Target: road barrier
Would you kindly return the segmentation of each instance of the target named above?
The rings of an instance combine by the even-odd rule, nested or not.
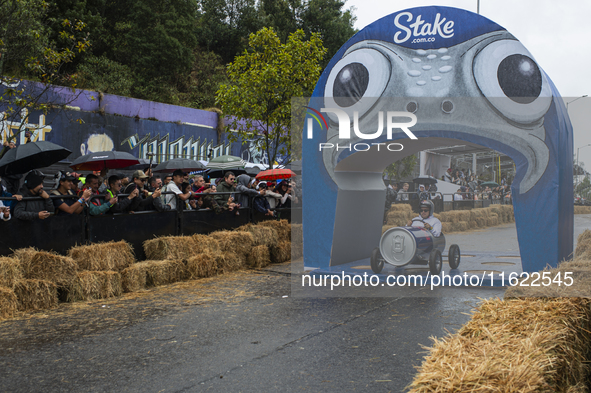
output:
[[[139,261],[145,257],[142,245],[145,240],[160,236],[174,236],[196,234],[207,234],[216,231],[234,229],[250,222],[259,222],[267,220],[286,219],[291,222],[293,211],[300,211],[295,215],[301,218],[301,208],[287,209],[276,209],[277,218],[256,212],[251,208],[242,208],[232,211],[224,211],[219,214],[210,209],[191,210],[147,211],[119,214],[88,215],[88,208],[82,214],[66,215],[55,215],[43,220],[26,221],[13,218],[5,222],[0,222],[2,233],[0,237],[0,256],[10,255],[17,248],[35,247],[41,250],[54,251],[64,255],[71,248],[77,245],[117,240],[125,240],[132,245]],[[68,197],[51,195],[52,199]],[[177,200],[177,207],[185,204]],[[26,200],[41,199],[37,198],[27,198]],[[13,198],[0,198],[7,201]],[[217,193],[221,194],[236,194],[234,193]]]

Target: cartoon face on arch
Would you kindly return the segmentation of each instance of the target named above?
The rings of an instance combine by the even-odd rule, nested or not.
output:
[[[537,183],[548,165],[549,151],[545,143],[544,117],[552,103],[552,92],[547,77],[527,49],[507,31],[498,31],[478,36],[449,48],[413,49],[383,41],[367,40],[352,45],[330,71],[324,86],[324,107],[341,109],[351,113],[357,112],[360,128],[375,131],[379,111],[391,110],[413,112],[419,121],[411,130],[420,138],[429,136],[429,131],[453,131],[455,138],[469,140],[476,143],[485,139],[493,140],[520,152],[528,162],[527,171],[519,181],[519,193],[525,193]],[[322,156],[328,172],[332,174],[344,151],[325,150]],[[339,143],[338,128],[338,120],[334,114],[329,112],[330,124],[327,134],[327,142]],[[399,130],[398,139],[407,137]],[[354,138],[345,142],[352,143],[358,142]]]

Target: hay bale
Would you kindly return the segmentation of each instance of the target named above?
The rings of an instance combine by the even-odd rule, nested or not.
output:
[[[260,221],[257,225],[265,226],[273,228],[277,231],[278,235],[278,241],[291,241],[291,226],[287,220],[282,220],[278,221],[272,220],[265,221]]]
[[[438,218],[442,223],[445,222],[451,222],[452,219],[450,213],[452,212],[441,212]]]
[[[58,300],[57,285],[50,281],[31,279],[20,280],[15,286],[14,291],[18,300],[18,310],[21,311],[48,309],[57,306]]]
[[[220,251],[220,246],[217,240],[208,235],[195,234],[191,237],[194,243],[192,250],[195,252],[192,256],[201,254],[207,251]]]
[[[395,212],[393,211],[402,212],[407,211],[412,213],[412,208],[410,204],[406,203],[395,203],[397,204],[392,204],[390,210],[389,208],[389,212]]]
[[[195,247],[196,245],[195,238],[191,236],[165,236],[145,241],[143,245],[147,260],[181,260],[190,258],[192,256],[197,254]]]
[[[469,222],[471,219],[471,210],[461,210],[456,212],[458,220],[458,222]]]
[[[211,252],[205,252],[199,255],[192,257],[187,260],[187,271],[190,279],[193,279],[211,277],[218,274],[218,260],[221,256],[221,252],[217,251],[213,251]]]
[[[254,243],[254,238],[251,232],[237,231],[218,231],[210,234],[211,238],[217,240],[221,251],[234,252],[243,258],[249,253]]]
[[[542,285],[538,286],[525,286],[518,285],[509,287],[505,293],[505,298],[522,297],[577,297],[591,299],[591,261],[577,256],[574,260],[566,261],[559,264],[557,268],[551,269],[546,269],[539,274],[543,277],[544,272],[549,272],[549,277],[553,279],[551,283],[546,282]],[[565,273],[572,278],[572,285],[566,285],[567,281]],[[527,283],[532,283],[533,278],[530,278]]]
[[[250,268],[260,268],[268,266],[271,262],[270,257],[270,252],[269,248],[265,245],[260,245],[252,248],[250,252],[247,256],[245,265]]]
[[[22,265],[25,279],[49,281],[54,283],[59,286],[66,286],[76,279],[78,270],[78,265],[72,258],[59,255],[55,253],[43,251],[39,251],[34,254],[28,262]]]
[[[18,300],[14,292],[11,288],[1,287],[0,285],[0,319],[13,317],[16,312],[18,308]]]
[[[591,259],[591,230],[587,229],[577,237],[577,245],[575,251],[575,256],[587,259]]]
[[[486,220],[486,224],[488,227],[493,226],[495,226],[499,224],[498,218],[496,214],[494,213],[492,213]]]
[[[12,256],[11,257],[16,259],[20,261],[21,265],[21,266],[25,266],[29,264],[34,255],[40,251],[40,250],[37,249],[33,247],[30,247],[26,248],[18,249],[14,251]]]
[[[239,270],[245,266],[245,257],[237,253],[229,251],[223,251],[217,258],[216,262],[218,271],[218,274],[221,274]]]
[[[276,230],[270,227],[250,224],[247,224],[242,226],[235,229],[235,231],[240,232],[251,232],[253,239],[253,245],[256,246],[264,245],[270,247],[276,245],[278,241],[278,234]]]
[[[456,224],[456,230],[457,232],[461,232],[466,231],[470,229],[470,225],[469,222],[465,221],[461,221],[457,223]]]
[[[444,233],[448,233],[453,232],[453,224],[449,222],[442,222],[442,232]]]
[[[479,228],[482,228],[487,226],[487,217],[483,217],[479,218],[476,218],[475,222],[476,222]]]
[[[591,206],[574,206],[574,214],[591,214]]]
[[[160,286],[184,280],[188,277],[187,268],[183,260],[164,260],[162,261],[146,261],[144,262],[146,270],[146,282],[147,286]]]
[[[124,292],[134,292],[139,291],[147,287],[147,275],[145,265],[142,263],[135,263],[130,266],[122,271],[121,274],[122,288]]]
[[[407,223],[414,215],[412,211],[393,211],[387,214],[387,225],[400,226],[405,226]]]
[[[78,273],[77,278],[68,288],[67,302],[84,301],[95,299],[101,299],[120,296],[123,292],[122,282],[122,278],[120,273],[112,271],[85,271]]]
[[[24,273],[21,265],[18,259],[6,257],[0,257],[0,287],[4,287],[8,288],[13,289],[17,281],[23,279]]]
[[[478,223],[475,221],[469,221],[469,229],[473,229],[478,228]]]
[[[411,385],[410,393],[463,391],[482,392],[541,392],[551,391],[570,392],[569,387],[584,386],[589,377],[589,370],[586,364],[586,356],[589,352],[588,344],[591,339],[590,320],[591,315],[590,300],[575,298],[558,298],[554,299],[536,299],[486,300],[480,305],[470,321],[455,334],[442,339],[434,339],[434,344]]]
[[[78,263],[80,270],[95,271],[121,271],[135,262],[135,257],[133,247],[125,241],[116,242],[112,241],[104,243],[96,243],[88,245],[74,247],[69,250],[68,255]]]
[[[280,241],[276,246],[270,248],[271,258],[271,263],[282,263],[291,260],[291,242],[287,241]]]

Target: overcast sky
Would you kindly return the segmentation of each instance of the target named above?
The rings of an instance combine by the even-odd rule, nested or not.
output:
[[[591,25],[589,21],[591,13],[591,0],[568,0],[560,2],[553,0],[480,0],[480,14],[505,28],[517,38],[532,54],[538,63],[550,77],[566,101],[571,101],[583,95],[591,95]],[[477,12],[477,0],[444,0],[440,1],[406,0],[346,0],[345,8],[355,7],[354,13],[357,17],[356,28],[361,29],[384,16],[404,9],[422,6],[437,5],[459,8]],[[574,129],[574,151],[580,148],[579,161],[585,162],[585,168],[591,172],[591,147],[580,147],[591,144],[591,98],[584,98],[569,104],[569,112]]]

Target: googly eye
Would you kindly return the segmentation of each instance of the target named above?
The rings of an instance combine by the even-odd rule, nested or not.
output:
[[[362,48],[349,53],[334,66],[327,80],[325,88],[325,106],[341,108],[351,112],[356,111],[361,116],[369,110],[381,96],[389,82],[391,65],[389,59],[379,51],[367,48]],[[336,115],[328,113],[332,121],[337,121]]]
[[[482,93],[500,113],[510,120],[524,124],[530,123],[542,118],[551,105],[552,95],[550,87],[544,72],[538,66],[533,57],[521,43],[515,40],[500,40],[492,43],[481,50],[475,58],[473,65],[474,76],[477,84]]]

